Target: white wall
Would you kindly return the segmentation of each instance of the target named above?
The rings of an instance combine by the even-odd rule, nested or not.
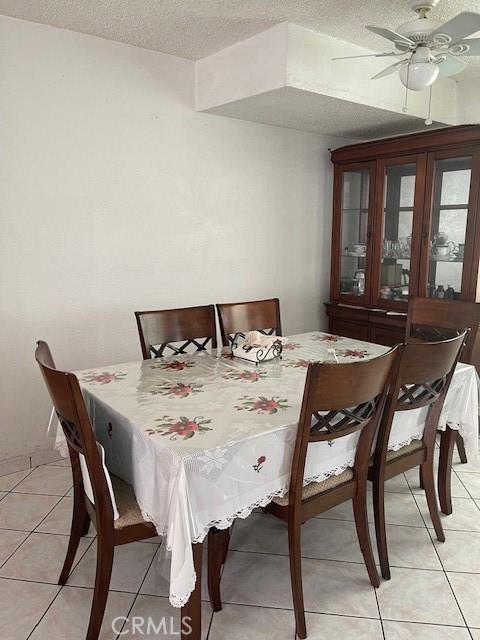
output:
[[[192,62],[88,36],[3,17],[0,21],[0,197],[1,201],[0,270],[1,330],[0,334],[1,460],[47,446],[45,431],[50,405],[32,355],[36,338],[48,339],[59,366],[76,369],[138,358],[140,353],[133,314],[134,309],[163,308],[279,295],[286,334],[324,327],[323,303],[328,297],[331,195],[331,170],[327,148],[343,142],[305,133],[193,112],[194,66]]]
[[[470,78],[462,80],[460,75],[457,87],[457,107],[459,124],[480,124],[480,79],[476,78]]]

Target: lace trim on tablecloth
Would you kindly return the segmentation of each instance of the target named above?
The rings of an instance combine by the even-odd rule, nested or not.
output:
[[[422,427],[422,430],[416,434],[414,434],[410,436],[406,439],[394,444],[393,446],[389,446],[388,449],[390,451],[397,451],[402,448],[410,444],[412,441],[417,440],[422,440],[423,438],[423,434],[424,430]]]

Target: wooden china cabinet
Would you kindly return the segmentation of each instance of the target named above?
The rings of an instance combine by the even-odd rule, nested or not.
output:
[[[480,253],[480,125],[447,128],[348,146],[334,150],[331,155],[334,166],[334,187],[331,286],[331,301],[326,304],[330,332],[387,345],[395,344],[404,337],[408,295],[480,301],[479,265]]]

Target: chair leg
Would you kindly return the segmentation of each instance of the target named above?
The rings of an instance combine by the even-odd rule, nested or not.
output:
[[[304,608],[301,559],[301,530],[300,523],[293,520],[288,525],[289,551],[290,563],[291,583],[296,625],[296,634],[301,639],[306,639],[306,626]]]
[[[103,620],[108,594],[113,563],[114,551],[113,540],[106,540],[100,534],[97,538],[97,559],[95,583],[92,606],[86,640],[98,640]]]
[[[438,475],[438,492],[441,511],[449,516],[452,512],[451,489],[452,461],[454,446],[457,432],[453,430],[447,425],[446,429],[441,434]]]
[[[421,472],[425,488],[426,497],[430,515],[436,534],[438,541],[445,542],[445,536],[439,514],[435,489],[433,467],[433,453],[432,456],[419,466],[421,466]]]
[[[229,530],[220,530],[213,528],[209,531],[208,538],[208,586],[211,605],[214,612],[220,611],[222,607],[220,592],[220,584],[221,570],[228,548]]]
[[[78,549],[80,538],[87,533],[90,523],[90,518],[81,499],[76,499],[75,497],[72,518],[70,537],[64,564],[57,584],[64,585],[68,578]]]
[[[391,577],[388,554],[386,534],[385,512],[384,499],[384,483],[377,478],[375,478],[373,484],[373,497],[374,515],[376,535],[378,553],[380,562],[382,576],[385,580],[389,580]]]
[[[358,539],[371,584],[375,587],[379,587],[380,582],[374,559],[370,537],[367,512],[366,492],[365,488],[353,497],[353,508],[356,528]]]
[[[463,439],[459,432],[457,432],[456,435],[456,443],[460,459],[462,464],[466,464],[468,462],[465,450],[464,440]]]

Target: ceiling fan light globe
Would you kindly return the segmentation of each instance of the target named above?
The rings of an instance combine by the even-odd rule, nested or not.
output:
[[[411,63],[400,68],[399,72],[400,80],[404,86],[413,91],[420,91],[424,90],[433,84],[439,75],[439,67],[433,63],[427,62],[411,62]]]

